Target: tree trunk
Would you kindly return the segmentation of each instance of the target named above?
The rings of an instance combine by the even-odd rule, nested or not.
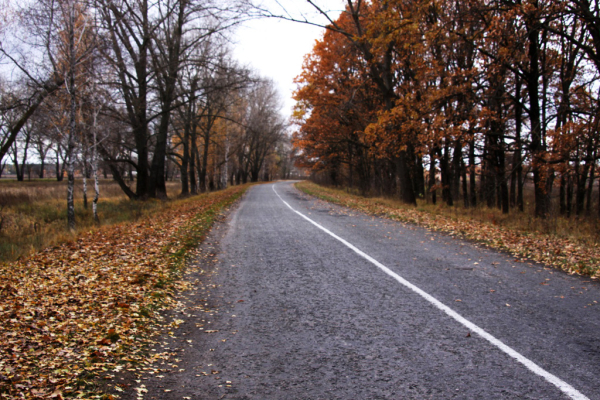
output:
[[[198,158],[198,150],[196,140],[196,136],[192,130],[191,139],[191,151],[189,163],[189,173],[190,187],[190,191],[192,195],[196,195],[198,192],[198,184],[196,172],[196,168],[197,164],[196,161]]]
[[[569,175],[567,178],[566,202],[566,216],[569,217],[571,216],[572,210],[573,187],[572,177]]]
[[[522,176],[522,146],[521,141],[522,119],[522,115],[521,92],[522,82],[519,76],[515,74],[516,85],[515,90],[515,150],[513,156],[513,162],[511,176],[510,206],[514,207],[516,206],[522,213],[523,209]]]
[[[18,154],[18,150],[16,144],[15,145],[12,150],[13,152],[13,166],[14,166],[17,179],[20,182],[24,180],[24,175],[23,168],[24,167],[19,164]]]
[[[493,155],[492,142],[490,135],[486,133],[482,161],[480,185],[481,200],[485,202],[488,208],[493,208],[495,203],[496,175],[493,169],[493,163],[492,159]]]
[[[73,232],[76,227],[74,201],[74,183],[75,161],[75,144],[77,109],[77,99],[75,77],[76,73],[75,32],[75,9],[74,4],[69,4],[69,17],[70,17],[68,30],[69,50],[69,74],[68,78],[69,82],[68,91],[70,99],[70,112],[68,140],[66,157],[67,159],[67,172],[68,182],[67,205],[68,228]]]
[[[462,143],[460,139],[456,139],[454,146],[454,149],[452,161],[452,169],[451,186],[451,190],[452,198],[458,201],[459,197],[460,185],[461,170],[462,160]]]
[[[210,143],[210,133],[205,133],[204,137],[203,150],[202,161],[200,173],[200,191],[204,193],[207,189],[207,178],[208,170],[207,172],[208,164],[209,147]]]
[[[463,200],[464,206],[465,208],[469,208],[469,203],[468,184],[467,179],[466,166],[463,159],[462,164],[462,169],[461,167],[462,175],[462,182]]]
[[[99,188],[98,169],[98,152],[97,148],[98,144],[97,135],[97,117],[98,113],[94,110],[93,118],[92,131],[93,136],[92,159],[92,168],[94,183],[94,197],[92,202],[93,218],[96,224],[100,223],[98,212],[98,204],[100,192]]]
[[[598,217],[600,220],[600,186],[599,184],[598,197]]]
[[[449,167],[449,154],[450,150],[447,142],[444,147],[443,154],[440,148],[438,151],[440,162],[441,181],[442,189],[442,200],[449,206],[453,206],[453,198],[450,186],[451,186],[451,179]]]
[[[541,120],[541,114],[539,100],[539,81],[540,77],[539,64],[539,39],[540,27],[539,22],[535,16],[528,17],[526,22],[527,26],[529,43],[528,48],[529,70],[526,76],[530,105],[529,109],[530,125],[530,134],[531,138],[530,149],[532,157],[532,165],[534,189],[535,201],[535,217],[544,218],[548,216],[550,204],[546,184],[549,178],[545,174],[544,166],[545,162],[545,150],[543,143]]]
[[[469,141],[469,197],[470,201],[469,202],[471,207],[475,208],[477,205],[476,175],[475,154],[475,138]]]
[[[56,178],[59,182],[63,180],[62,171],[60,161],[60,145],[57,145],[56,156],[56,162],[55,166]]]
[[[434,204],[435,205],[437,200],[436,191],[436,173],[435,162],[436,154],[435,156],[436,151],[435,148],[430,151],[430,158],[429,181],[429,191],[431,195],[431,200],[433,205]]]
[[[399,179],[399,183],[400,195],[402,201],[407,204],[411,204],[416,205],[416,199],[413,187],[412,179],[407,160],[408,162],[409,155],[407,151],[401,151],[396,161],[396,165]],[[410,155],[410,159],[414,159],[414,153]]]
[[[415,166],[414,181],[415,187],[414,191],[419,198],[424,198],[425,192],[425,172],[424,172],[422,156],[417,154],[415,158]]]
[[[156,135],[156,143],[150,173],[149,191],[148,192],[150,196],[163,199],[167,197],[165,177],[168,134],[171,114],[171,106],[176,96],[177,79],[180,67],[181,57],[181,42],[183,35],[183,26],[185,21],[187,1],[181,0],[178,2],[179,8],[174,26],[171,32],[167,32],[166,44],[167,54],[154,54],[155,61],[155,65],[159,65],[165,70],[158,72],[161,82],[159,82],[160,94],[159,98],[161,103],[161,117],[159,126]],[[164,56],[166,59],[159,59]]]
[[[497,176],[499,187],[499,192],[500,198],[499,200],[501,209],[503,214],[508,214],[509,210],[509,199],[508,186],[506,178],[505,154],[504,143],[504,136],[503,134],[497,139],[499,140],[497,152]]]
[[[589,169],[589,162],[586,162],[583,167],[578,168],[577,162],[576,165],[576,169],[577,173],[576,178],[575,208],[576,215],[581,215],[584,209],[585,196],[586,192],[586,186]]]
[[[592,194],[595,176],[595,162],[592,162],[590,173],[590,177],[587,191],[586,206],[586,214],[589,215],[591,211]]]
[[[85,210],[87,210],[88,206],[87,189],[87,178],[85,174],[83,176],[83,180],[82,184],[83,188],[83,205]]]
[[[229,159],[230,143],[229,138],[226,133],[226,139],[225,137],[226,142],[225,149],[225,159],[224,163],[223,180],[223,189],[227,188],[228,184],[228,173]]]
[[[559,212],[562,216],[566,215],[566,181],[565,174],[564,171],[561,175],[560,181],[559,198]]]
[[[187,127],[184,128],[183,149],[181,163],[180,167],[181,183],[181,196],[189,196],[189,179],[188,175],[189,165],[189,132]]]

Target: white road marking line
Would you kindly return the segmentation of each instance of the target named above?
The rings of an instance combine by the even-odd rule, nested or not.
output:
[[[359,255],[376,266],[401,284],[415,292],[449,316],[492,344],[502,351],[522,364],[532,372],[540,376],[556,387],[572,399],[581,400],[590,400],[588,398],[566,382],[549,372],[545,370],[518,352],[505,344],[478,326],[466,319],[456,312],[435,298],[400,276],[373,258],[342,238],[327,229],[293,208],[283,199],[275,189],[275,183],[272,187],[275,193],[284,204],[294,212],[318,228],[339,241]]]

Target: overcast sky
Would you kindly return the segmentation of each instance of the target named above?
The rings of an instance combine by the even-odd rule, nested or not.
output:
[[[291,97],[295,87],[293,81],[296,76],[300,74],[304,55],[311,51],[316,40],[322,37],[324,29],[304,24],[270,18],[264,18],[247,22],[238,28],[235,36],[234,51],[235,57],[243,64],[251,67],[260,73],[263,77],[272,78],[278,85],[284,102],[282,112],[289,116],[294,103]],[[274,13],[279,14],[283,13],[282,6],[294,17],[305,15],[307,19],[321,23],[325,22],[306,1],[296,0],[263,0],[264,6]],[[316,3],[325,10],[330,11],[330,15],[334,20],[343,8],[344,0],[317,0]]]

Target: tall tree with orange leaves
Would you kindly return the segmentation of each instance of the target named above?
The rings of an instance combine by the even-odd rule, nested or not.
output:
[[[523,0],[452,1],[448,0],[378,0],[369,2],[348,0],[345,9],[337,19],[329,18],[328,32],[306,59],[297,94],[296,122],[300,125],[295,142],[305,165],[329,170],[335,176],[356,151],[339,144],[359,131],[369,155],[368,170],[384,170],[394,184],[388,187],[370,177],[371,192],[398,193],[405,203],[414,203],[415,195],[424,194],[424,167],[429,164],[429,199],[435,202],[435,193],[440,189],[445,203],[452,206],[462,196],[464,206],[475,206],[479,201],[508,213],[511,207],[523,210],[525,181],[530,180],[534,199],[531,212],[537,217],[546,218],[553,208],[552,188],[557,174],[561,179],[560,209],[567,214],[574,192],[577,214],[590,209],[600,155],[598,128],[600,108],[595,102],[600,101],[597,89],[598,67],[596,31],[598,4],[577,1]],[[357,109],[363,118],[357,129],[346,131],[341,121],[348,120]],[[376,159],[396,166],[396,170],[387,170],[376,165]],[[340,97],[354,100],[351,109],[343,109]],[[355,96],[357,87],[368,88],[366,96]],[[310,1],[322,16],[329,17],[315,2]],[[328,66],[326,56],[333,57],[335,68]],[[288,15],[281,18],[311,23]]]
[[[376,112],[382,105],[375,86],[368,78],[368,70],[360,51],[341,34],[334,31],[326,31],[322,40],[317,41],[312,54],[306,56],[302,73],[297,79],[298,88],[294,96],[297,102],[294,111],[294,121],[300,127],[294,136],[294,145],[302,150],[300,158],[302,165],[316,171],[327,170],[333,184],[343,183],[341,175],[343,170],[347,171],[348,179],[346,183],[352,187],[357,183],[362,193],[366,193],[369,189],[372,173],[371,168],[372,148],[365,135],[365,128],[376,119]],[[337,22],[342,29],[352,29],[348,14],[343,14]]]

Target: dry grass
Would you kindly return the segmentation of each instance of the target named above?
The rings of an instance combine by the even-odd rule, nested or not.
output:
[[[440,198],[435,205],[424,199],[418,199],[416,210],[430,214],[471,220],[503,227],[523,233],[538,233],[558,238],[573,240],[587,246],[596,246],[600,244],[600,218],[591,217],[587,215],[567,217],[562,216],[557,213],[553,213],[546,219],[534,218],[534,202],[533,187],[526,187],[524,195],[524,212],[512,208],[509,214],[504,214],[497,207],[491,208],[481,204],[474,208],[465,208],[462,204],[462,198],[455,202],[455,206],[449,207]],[[407,206],[398,199],[386,197],[368,197],[369,201],[389,207],[400,209],[415,209],[411,206]],[[357,190],[339,190],[326,187],[320,187],[325,190],[340,193],[345,192],[353,196],[362,197]],[[307,182],[300,185],[309,185],[314,188],[312,183]],[[558,204],[558,198],[554,198],[553,202]],[[555,204],[555,209],[559,206]]]
[[[1,180],[0,185],[0,261],[11,261],[49,246],[73,239],[81,232],[93,229],[97,226],[93,221],[91,201],[94,195],[92,182],[88,181],[88,207],[84,209],[83,198],[82,181],[76,180],[75,200],[77,231],[72,233],[67,229],[66,210],[67,183],[48,180],[18,182],[13,180]],[[160,208],[162,202],[155,201],[137,202],[129,200],[114,181],[103,179],[100,183],[100,195],[98,210],[101,225],[108,225],[121,222],[136,220],[144,214]],[[180,190],[180,184],[176,182],[167,182],[168,197],[175,198]]]
[[[497,208],[490,208],[486,206],[479,206],[475,208],[466,208],[462,206],[449,207],[444,204],[428,204],[424,201],[419,201],[417,209],[428,213],[460,219],[468,219],[483,223],[501,227],[523,233],[540,234],[562,239],[569,239],[587,246],[596,246],[600,241],[600,224],[597,218],[581,217],[574,217],[568,218],[555,214],[545,219],[541,219],[533,217],[533,198],[525,205],[525,211],[521,212],[515,209],[511,210],[509,214],[504,214]],[[396,200],[386,200],[397,207],[407,207]]]
[[[133,222],[102,227],[92,232],[84,232],[75,240],[37,253],[16,262],[0,264],[0,380],[0,399],[111,399],[119,397],[101,391],[109,389],[114,392],[125,387],[114,376],[126,372],[139,376],[154,361],[174,363],[175,353],[167,349],[151,353],[149,347],[181,322],[160,311],[178,305],[173,293],[187,290],[202,283],[190,278],[188,273],[195,273],[212,263],[211,252],[201,252],[198,248],[214,221],[246,191],[248,183],[212,193],[160,203],[161,208]],[[207,260],[190,265],[186,262],[192,258]]]
[[[3,180],[0,180],[0,205],[13,205],[21,203],[24,201],[28,203],[41,202],[46,202],[54,200],[63,202],[66,201],[67,191],[67,184],[66,180],[59,182],[55,180],[36,180],[19,182],[15,180]],[[127,199],[127,197],[122,191],[116,182],[112,180],[100,180],[100,201],[109,199],[112,200]],[[168,197],[176,197],[182,187],[179,182],[167,182]],[[83,200],[83,182],[79,179],[75,181],[75,187],[74,196],[76,200]],[[88,184],[87,194],[90,202],[94,195],[93,181],[88,179],[87,186]],[[132,188],[134,189],[135,182],[132,182]]]

